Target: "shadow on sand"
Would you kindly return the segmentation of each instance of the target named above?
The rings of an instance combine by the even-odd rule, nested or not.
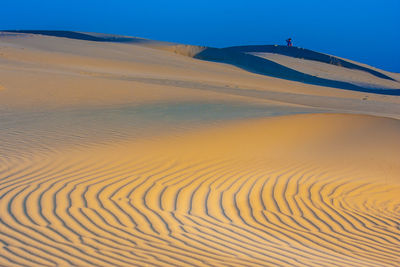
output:
[[[129,43],[149,43],[153,41],[145,39],[140,38],[121,36],[116,35],[100,34],[83,33],[79,32],[67,31],[63,31],[41,30],[2,30],[2,32],[16,33],[37,34],[49,36],[66,38],[73,39],[89,41],[102,42],[106,42]]]
[[[204,60],[230,64],[251,72],[258,74],[265,75],[288,80],[300,82],[308,84],[323,86],[355,91],[389,95],[400,95],[400,89],[383,89],[367,88],[359,86],[346,82],[326,79],[314,76],[297,71],[274,62],[263,58],[241,52],[238,48],[207,48],[194,56],[194,58]],[[264,52],[254,49],[253,52]],[[318,53],[312,51],[314,54]]]
[[[377,71],[358,65],[336,57],[301,48],[271,45],[240,46],[224,48],[208,48],[193,46],[182,46],[181,49],[186,51],[174,51],[177,53],[203,60],[231,64],[253,73],[315,85],[337,88],[362,92],[389,95],[400,95],[400,89],[391,89],[367,88],[359,86],[346,82],[321,78],[300,72],[263,58],[248,54],[252,52],[260,52],[275,53],[297,58],[312,60],[335,65],[351,69],[355,69],[364,71],[383,79],[394,80],[386,75]],[[38,34],[49,36],[99,42],[131,43],[144,44],[150,44],[157,41],[139,38],[107,34],[88,33],[69,31],[35,30],[5,30],[1,32],[17,33]],[[163,42],[157,42],[165,44],[171,48],[181,47],[171,43]],[[187,53],[188,48],[190,53]]]
[[[390,77],[384,74],[372,69],[358,65],[342,59],[329,55],[298,47],[291,47],[276,45],[254,45],[252,46],[238,46],[225,48],[226,50],[244,53],[249,53],[253,52],[262,53],[272,53],[279,54],[302,59],[317,61],[334,65],[340,66],[346,68],[359,70],[367,72],[375,76],[383,79],[394,80]]]

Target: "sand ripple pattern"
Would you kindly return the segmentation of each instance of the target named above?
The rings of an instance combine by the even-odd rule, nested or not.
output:
[[[353,170],[332,171],[302,164],[285,165],[278,162],[229,160],[192,162],[167,159],[142,158],[138,160],[112,155],[102,160],[91,156],[83,157],[56,157],[50,155],[25,161],[2,158],[0,164],[0,266],[247,266],[398,266],[400,261],[400,201],[392,198],[393,193],[400,193],[399,186],[358,182],[348,182],[347,177],[357,175]]]

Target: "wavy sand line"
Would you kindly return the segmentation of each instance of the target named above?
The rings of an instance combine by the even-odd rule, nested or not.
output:
[[[94,231],[89,229],[95,229],[94,232],[99,231],[99,233],[102,237],[102,239],[107,239],[107,236],[110,236],[111,243],[106,245],[115,245],[114,243],[116,238],[123,240],[124,236],[118,234],[119,230],[115,225],[120,225],[120,222],[114,221],[116,220],[110,217],[106,219],[109,216],[106,216],[108,209],[104,207],[108,203],[109,199],[108,197],[105,197],[103,202],[99,196],[98,198],[94,197],[97,201],[99,206],[99,210],[95,213],[86,212],[81,207],[80,213],[72,214],[60,214],[60,217],[65,219],[67,217],[76,217],[78,222],[86,228],[81,230],[86,231],[92,232]],[[235,210],[234,213],[239,214],[237,218],[231,217],[231,219],[236,225],[240,225],[240,222],[242,222],[254,232],[255,229],[261,231],[263,231],[261,227],[255,225],[260,224],[265,227],[273,221],[273,219],[263,220],[262,224],[256,220],[254,214],[253,216],[245,213],[254,213],[251,203],[244,204],[240,204],[243,202],[239,199],[238,193],[241,192],[246,196],[243,199],[253,200],[258,198],[252,196],[251,192],[243,189],[245,185],[249,186],[250,185],[256,187],[251,183],[251,179],[248,179],[248,176],[244,176],[243,183],[234,191],[233,195],[236,195],[237,200],[233,201],[237,204],[236,212]],[[140,202],[144,202],[142,206],[135,202],[135,205],[132,205],[132,209],[134,207],[137,209],[143,209],[142,216],[146,218],[146,213],[151,214],[151,208],[148,207],[152,204],[145,204],[146,200],[146,194],[144,194],[137,198],[136,199]],[[151,227],[153,224],[157,224],[157,217],[149,218],[146,221],[150,224],[148,229],[141,231],[147,233],[154,233],[149,235],[160,235],[162,231],[157,231]],[[270,206],[269,210],[277,216],[282,216],[282,208],[278,206],[283,205],[284,207],[285,203],[280,203],[280,202],[275,205],[277,210],[275,213]],[[236,244],[232,239],[227,239],[227,235],[222,235],[226,237],[219,237],[220,233],[216,234],[211,235],[217,239],[222,238],[223,243]],[[247,241],[251,245],[248,249],[252,247],[251,251],[257,255],[256,250],[253,245],[251,244],[253,240],[252,239]],[[85,198],[93,199],[93,196],[90,196],[89,191],[84,190],[85,193],[79,195],[85,195]],[[214,216],[206,215],[215,222],[221,223],[221,219],[215,219]],[[151,182],[147,181],[142,181],[141,186],[144,186],[146,191],[151,190],[144,184]],[[325,224],[325,222],[317,218],[313,218],[314,222],[319,223]],[[210,202],[211,203],[215,203],[212,198],[208,200],[206,206],[211,206]],[[263,251],[262,246],[261,247],[262,242],[261,241],[259,246],[257,246],[259,251]],[[291,232],[287,230],[287,229],[294,228],[286,224],[285,231]],[[236,238],[236,242],[243,240],[243,234],[240,238]],[[270,236],[261,240],[264,242],[270,240]],[[280,223],[279,227],[282,228],[282,221],[285,219],[278,219]],[[279,190],[273,188],[273,195],[275,195]],[[318,242],[314,242],[320,245],[325,243],[320,241],[324,239],[320,239]],[[288,263],[284,258],[279,259],[284,263]],[[99,194],[98,190],[94,190],[92,194]],[[279,197],[274,197],[275,201],[278,199],[286,199]],[[79,229],[79,227],[75,226],[68,228]],[[131,190],[128,196],[136,192]],[[179,208],[175,212],[183,213]],[[181,203],[189,203],[185,200],[182,200]],[[104,190],[104,184],[98,188],[100,188]],[[21,203],[19,203],[19,207],[25,206]],[[53,185],[51,187],[56,189],[58,187]],[[204,217],[205,216],[201,214],[196,216]],[[9,201],[12,201],[13,203],[17,200],[13,199]],[[112,235],[108,235],[107,232],[113,233]],[[273,249],[268,253],[273,254]],[[105,176],[108,176],[106,171],[104,172]],[[280,251],[280,248],[276,247],[277,251]],[[96,185],[90,184],[91,188]],[[334,246],[333,242],[328,244]],[[282,180],[275,180],[276,183]],[[22,191],[26,191],[25,186]],[[204,223],[199,224],[204,227]],[[276,185],[271,187],[274,188],[278,186]],[[325,229],[326,230],[332,231],[332,229]],[[108,183],[110,179],[108,177],[107,181]],[[110,209],[113,210],[113,204]],[[88,218],[86,222],[84,217]],[[235,180],[237,181],[237,177],[235,176]],[[136,190],[140,189],[136,186]],[[29,202],[33,202],[32,198]],[[140,223],[143,225],[145,221]],[[266,203],[266,200],[261,203]],[[103,215],[99,216],[100,212]],[[25,225],[29,222],[25,222],[24,225]],[[324,230],[324,229],[319,229],[319,231]],[[121,244],[121,241],[116,242]],[[21,195],[19,192],[17,196]],[[313,205],[309,208],[312,209]],[[156,210],[160,213],[159,209]],[[26,213],[24,217],[27,217]],[[301,244],[301,238],[299,238]],[[345,253],[345,250],[341,251]],[[266,185],[264,182],[262,184]],[[257,201],[255,203],[259,204]],[[72,206],[72,203],[69,205]],[[56,205],[56,203],[53,204]],[[271,255],[268,256],[271,257]],[[115,205],[119,204],[114,204]]]
[[[234,129],[238,132],[229,140],[221,140],[214,130],[177,140],[151,141],[148,145],[123,143],[79,148],[62,152],[55,147],[42,150],[47,152],[34,157],[2,159],[0,186],[0,255],[3,266],[52,266],[56,265],[93,266],[163,266],[167,265],[214,266],[319,266],[323,265],[342,266],[396,266],[400,256],[399,203],[396,197],[400,192],[400,187],[396,177],[396,165],[391,165],[392,171],[379,178],[376,173],[362,170],[357,164],[340,165],[338,160],[328,163],[320,158],[300,159],[289,154],[282,158],[274,150],[274,140],[265,140],[263,124],[269,126],[268,137],[274,139],[274,128],[283,129],[289,127],[306,143],[321,145],[318,140],[327,140],[333,136],[341,136],[338,146],[355,131],[379,128],[385,133],[395,128],[395,120],[338,115],[303,115],[235,125],[216,131],[223,136]],[[250,131],[256,148],[228,148],[242,139],[240,129]],[[356,126],[346,126],[344,132],[331,134],[328,125],[335,123],[336,117]],[[323,123],[317,135],[300,134],[308,124]],[[355,146],[368,145],[369,141],[355,141]],[[295,141],[289,151],[297,151]],[[259,129],[259,133],[251,132],[253,126]],[[290,135],[283,138],[290,145]],[[193,144],[187,152],[187,144]]]

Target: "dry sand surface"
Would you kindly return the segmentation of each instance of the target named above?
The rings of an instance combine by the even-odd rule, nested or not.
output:
[[[382,93],[370,93],[305,83],[249,72],[242,66],[195,59],[205,48],[149,41],[105,42],[31,34],[0,32],[0,266],[400,266],[400,96]],[[376,89],[400,90],[399,75],[381,71],[392,80],[380,78],[360,70],[347,70],[340,66],[282,55],[261,52],[252,55],[270,60],[296,71],[337,81],[343,81]]]

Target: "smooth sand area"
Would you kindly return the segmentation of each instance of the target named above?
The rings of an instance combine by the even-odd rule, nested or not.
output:
[[[256,74],[233,65],[194,59],[197,48],[191,47],[184,53],[171,44],[152,42],[114,43],[18,33],[0,33],[0,266],[400,266],[400,96],[375,94],[314,85]],[[349,71],[325,63],[304,61],[280,55],[257,54],[298,71],[340,81],[359,83],[375,88],[398,88],[397,74],[385,73],[394,79],[389,81],[358,70]]]

